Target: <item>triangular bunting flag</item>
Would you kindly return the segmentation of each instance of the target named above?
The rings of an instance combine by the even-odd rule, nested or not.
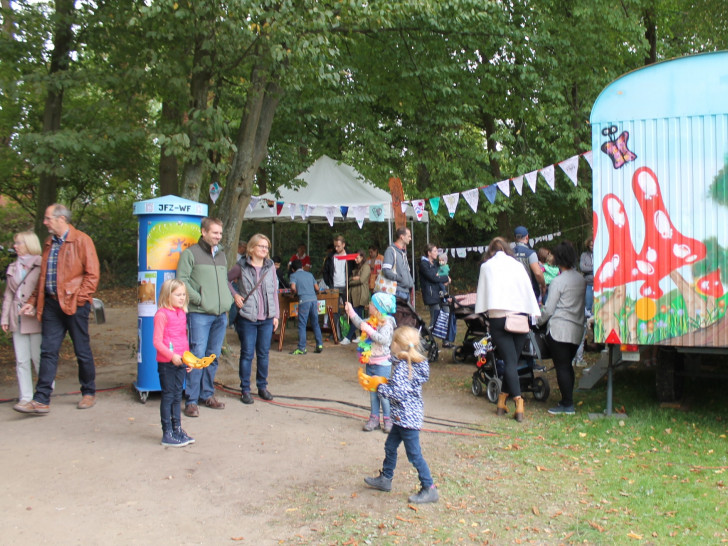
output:
[[[569,178],[576,187],[578,179],[578,170],[579,156],[577,155],[570,158],[559,163],[559,165],[564,172]]]
[[[315,205],[306,205],[306,215],[303,217],[306,218],[312,215],[315,210],[317,206]]]
[[[327,219],[331,227],[333,227],[334,223],[335,211],[335,207],[333,206],[325,206],[324,209],[325,216]]]
[[[282,201],[277,201],[276,204],[276,215],[280,215],[281,212],[283,208],[284,202]]]
[[[260,200],[260,197],[256,196],[251,196],[251,199],[249,203],[248,208],[250,211],[254,210],[254,209]]]
[[[538,171],[533,171],[524,175],[528,184],[534,194],[536,191],[536,185],[538,173]]]
[[[425,202],[424,198],[419,200],[413,200],[412,203],[417,220],[420,221],[422,220],[424,213],[425,206]]]
[[[289,211],[291,219],[292,220],[296,219],[295,218],[296,204],[292,203],[290,203],[289,206]]]
[[[218,182],[214,182],[210,185],[209,190],[209,194],[213,204],[215,203],[221,192],[221,188]]]
[[[364,218],[356,218],[356,222],[359,228],[362,229],[364,220]]]
[[[495,185],[491,185],[483,187],[482,186],[481,190],[492,205],[495,202],[497,189]]]
[[[549,166],[545,167],[539,171],[544,178],[551,189],[555,191],[555,179],[554,164]]]
[[[591,169],[592,168],[593,170],[593,166],[592,162],[593,158],[593,154],[591,150],[582,154],[585,159],[588,163]]]
[[[516,190],[519,195],[522,195],[523,181],[523,175],[521,175],[517,177],[512,179],[513,184]]]
[[[473,211],[473,212],[477,213],[477,209],[479,200],[479,193],[477,188],[474,188],[461,192],[463,197],[469,205]]]
[[[432,210],[434,215],[437,215],[439,209],[440,201],[440,197],[438,196],[439,197],[434,197],[429,199],[430,206]]]
[[[298,212],[304,220],[309,217],[308,216],[308,205],[298,205]]]
[[[359,205],[357,206],[351,207],[351,213],[356,220],[360,227],[366,217],[368,210],[367,206]]]
[[[502,180],[504,181],[497,182],[496,185],[502,192],[502,193],[508,197],[510,196],[510,180]]]
[[[375,222],[384,222],[384,205],[371,205],[369,208],[369,220]]]
[[[401,201],[400,205],[401,209],[402,214],[406,213],[409,202],[407,201]]]
[[[457,257],[461,258],[465,258],[467,254],[467,250],[464,248],[458,248],[457,251]]]
[[[275,205],[276,205],[275,201],[271,200],[266,200],[266,203],[271,216],[275,216],[276,212],[275,211]]]
[[[450,216],[451,218],[454,217],[456,210],[459,198],[459,192],[448,194],[443,196],[443,200],[444,200]]]
[[[344,219],[346,219],[348,214],[349,208],[348,206],[341,206],[340,209],[341,214]]]

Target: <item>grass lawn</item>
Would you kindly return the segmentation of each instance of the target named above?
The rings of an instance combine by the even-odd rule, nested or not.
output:
[[[314,542],[324,544],[712,544],[728,542],[727,492],[728,448],[728,403],[723,392],[728,381],[688,381],[685,402],[680,408],[661,407],[654,396],[654,371],[637,368],[620,371],[615,380],[614,408],[626,410],[628,416],[590,420],[587,414],[602,412],[605,404],[605,383],[600,383],[592,391],[576,393],[577,412],[576,416],[552,416],[528,396],[526,422],[520,426],[511,419],[488,420],[490,435],[481,437],[443,436],[436,440],[443,444],[430,462],[442,499],[437,505],[415,507],[382,493],[382,506],[357,510],[356,503],[340,502],[333,496],[309,493],[296,500],[306,508],[294,514],[302,527],[315,530]],[[404,473],[408,483],[418,481],[401,448],[397,473]]]

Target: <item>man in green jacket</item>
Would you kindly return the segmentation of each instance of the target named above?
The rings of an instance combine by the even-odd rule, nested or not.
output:
[[[227,263],[225,254],[219,246],[223,231],[221,219],[205,217],[201,222],[201,236],[197,244],[191,246],[182,253],[178,264],[176,276],[185,283],[189,295],[188,312],[188,332],[191,352],[198,358],[203,358],[213,354],[218,355],[214,362],[204,369],[193,369],[187,374],[185,415],[189,417],[199,417],[198,400],[211,409],[224,409],[225,404],[217,400],[214,394],[214,381],[223,342],[225,337],[228,315],[233,299],[227,280]]]

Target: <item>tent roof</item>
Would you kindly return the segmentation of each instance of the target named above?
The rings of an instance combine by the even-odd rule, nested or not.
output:
[[[344,220],[340,210],[340,206],[383,206],[383,220],[388,220],[392,217],[391,196],[388,192],[377,187],[352,167],[323,155],[306,170],[293,180],[303,184],[295,188],[278,187],[279,197],[270,192],[262,195],[253,210],[246,211],[245,220],[268,221],[327,222],[325,207],[333,206],[335,222]],[[295,210],[295,220],[291,219],[289,204],[316,206],[312,214],[304,220],[301,216],[299,206]],[[278,215],[267,204],[266,200],[281,201],[285,204]],[[414,212],[410,206],[406,214],[410,218],[414,216]],[[346,219],[353,222],[354,218],[349,210]],[[429,221],[425,212],[422,221]],[[370,217],[367,210],[366,221]]]

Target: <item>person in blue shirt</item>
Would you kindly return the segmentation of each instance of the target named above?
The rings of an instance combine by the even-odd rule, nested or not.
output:
[[[291,268],[292,272],[289,278],[291,290],[298,295],[299,300],[298,309],[298,330],[299,336],[298,347],[289,354],[296,355],[303,355],[307,353],[306,344],[306,332],[307,324],[310,319],[315,338],[316,344],[315,352],[320,354],[323,350],[322,335],[318,320],[318,300],[317,295],[319,288],[313,275],[309,272],[302,269],[302,262],[296,258],[291,264]]]

